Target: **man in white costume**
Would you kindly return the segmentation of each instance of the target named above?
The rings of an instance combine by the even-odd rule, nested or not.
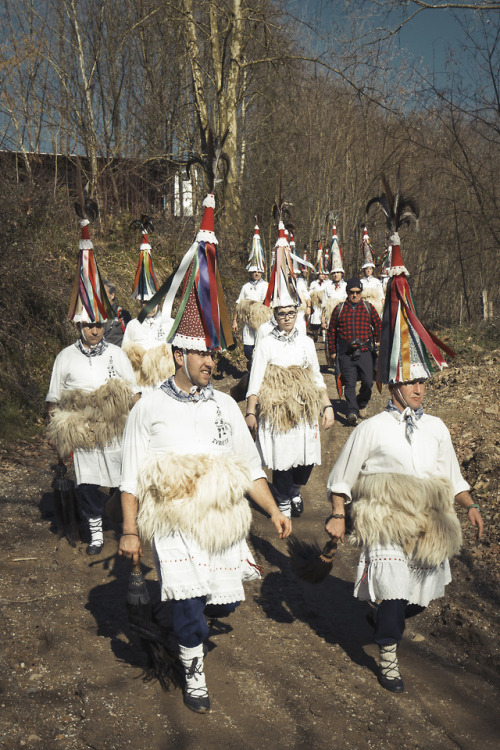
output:
[[[340,302],[344,302],[347,298],[346,285],[344,278],[344,271],[342,253],[338,241],[336,230],[336,226],[334,224],[333,231],[331,253],[331,262],[332,266],[331,273],[332,277],[330,283],[326,287],[323,294],[322,313],[321,325],[325,332],[328,328],[331,316],[334,309]]]
[[[325,289],[329,286],[328,273],[320,271],[317,274],[317,279],[313,280],[310,285],[309,290],[312,308],[312,313],[309,319],[309,328],[313,336],[313,341],[317,341],[319,332],[321,328],[323,307],[323,301]]]
[[[345,504],[352,501],[353,539],[362,546],[354,593],[359,599],[371,602],[376,608],[373,619],[374,639],[380,649],[379,682],[388,691],[400,694],[404,689],[397,658],[397,647],[405,628],[405,618],[418,613],[432,600],[444,595],[445,587],[451,580],[448,558],[457,553],[461,544],[461,527],[454,510],[454,501],[466,510],[470,522],[481,537],[483,524],[478,505],[472,501],[467,482],[463,479],[447,428],[440,419],[424,414],[422,406],[426,381],[431,375],[431,357],[439,368],[446,365],[438,348],[447,348],[428,332],[416,318],[399,246],[399,237],[395,233],[392,264],[384,314],[379,364],[379,381],[388,383],[391,397],[384,412],[359,425],[350,436],[329,476],[328,487],[332,503],[332,515],[327,519],[326,530],[333,539],[343,541],[345,530]]]
[[[99,487],[115,488],[120,484],[121,468],[121,438],[129,410],[139,396],[134,373],[129,360],[120,347],[104,341],[105,321],[114,314],[107,301],[93,255],[87,220],[83,220],[79,267],[77,271],[77,283],[81,276],[80,268],[94,273],[94,284],[89,284],[86,294],[76,293],[70,312],[70,319],[77,323],[80,336],[76,342],[62,350],[55,359],[47,399],[50,417],[48,432],[49,439],[56,448],[60,459],[65,460],[73,453],[78,499],[82,515],[89,527],[90,542],[86,549],[88,555],[98,555],[104,544],[102,518],[107,497]]]
[[[361,282],[362,286],[362,298],[372,304],[381,317],[384,300],[384,290],[381,282],[374,274],[375,268],[373,248],[372,250],[366,226],[364,230],[362,250],[364,261],[362,268]]]
[[[255,225],[252,247],[246,269],[249,275],[249,281],[244,284],[236,301],[236,306],[232,324],[233,332],[238,332],[238,321],[243,322],[242,341],[245,356],[250,366],[255,344],[256,333],[259,327],[269,319],[270,315],[269,309],[263,305],[268,287],[267,283],[263,278],[264,268],[264,258],[258,225]]]
[[[224,340],[210,341],[210,334],[227,315],[224,308],[216,322],[201,316],[202,298],[194,283],[185,293],[186,305],[172,339],[175,374],[158,389],[142,398],[130,415],[125,431],[123,448],[124,464],[122,479],[123,536],[120,541],[120,553],[137,563],[142,553],[141,539],[152,541],[163,601],[172,601],[173,631],[179,643],[179,654],[185,673],[184,702],[189,709],[204,714],[211,708],[204,671],[204,642],[208,635],[207,617],[228,616],[244,598],[243,582],[260,576],[246,541],[251,522],[251,513],[246,493],[267,513],[281,538],[290,535],[291,523],[279,510],[269,490],[257,451],[237,405],[230,396],[214,390],[210,382],[214,367],[214,348],[223,348]],[[206,245],[216,243],[213,227],[213,195],[205,199],[205,212],[198,238],[198,254],[206,251]],[[221,297],[207,304],[206,310],[221,309]],[[190,266],[186,278],[193,278]]]
[[[473,502],[468,485],[462,477],[448,430],[441,420],[423,413],[421,405],[425,391],[424,381],[415,380],[404,384],[395,382],[390,388],[391,398],[385,411],[360,424],[352,433],[329,476],[328,487],[332,502],[332,514],[325,527],[331,537],[343,541],[345,531],[344,504],[352,501],[357,539],[364,543],[359,562],[354,593],[358,598],[376,604],[374,641],[380,646],[379,684],[392,692],[402,692],[404,688],[398,666],[396,650],[405,628],[405,618],[421,611],[434,599],[442,597],[451,578],[448,558],[460,548],[460,527],[452,508],[453,496],[458,505],[466,509],[469,521],[477,530],[478,538],[482,534],[483,522],[477,505]],[[418,535],[425,533],[427,547],[418,549]]]
[[[272,330],[259,335],[248,386],[246,422],[252,433],[257,436],[257,445],[264,465],[273,470],[273,487],[280,510],[287,516],[300,516],[303,511],[303,501],[300,490],[307,482],[314,465],[321,463],[319,422],[326,429],[333,425],[334,413],[319,366],[313,342],[296,328],[297,309],[299,301],[297,293],[281,263],[280,252],[287,247],[281,223],[275,265],[270,283],[274,283],[274,292],[271,302],[274,312]]]
[[[295,243],[291,234],[290,248],[294,272],[296,276],[296,287],[301,303],[298,311],[296,325],[300,332],[306,334],[309,321],[312,311],[312,304],[308,288],[307,277],[308,270],[307,265],[311,266],[306,259],[301,259],[295,252]]]
[[[122,347],[132,363],[137,380],[143,394],[157,387],[175,372],[170,344],[166,341],[173,324],[169,309],[160,310],[159,305],[155,305],[145,316],[143,320],[135,318],[127,324],[123,338]],[[150,301],[158,289],[158,284],[156,280],[147,233],[147,228],[153,229],[151,221],[146,215],[141,220],[132,224],[141,227],[142,238],[138,265],[135,276],[132,297],[138,299],[142,310]]]

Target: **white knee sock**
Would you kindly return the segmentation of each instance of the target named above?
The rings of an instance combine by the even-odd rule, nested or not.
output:
[[[397,643],[385,645],[379,645],[380,653],[380,669],[383,676],[390,680],[400,680],[401,676],[398,663],[397,654]]]
[[[197,698],[203,698],[209,696],[203,669],[204,665],[203,643],[193,648],[189,648],[179,644],[179,653],[180,659],[184,667],[186,683],[185,691]]]
[[[99,546],[103,545],[104,540],[103,538],[102,521],[102,517],[94,517],[88,519],[91,538],[90,544]]]

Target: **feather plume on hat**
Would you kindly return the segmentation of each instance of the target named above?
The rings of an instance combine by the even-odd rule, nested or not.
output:
[[[409,273],[403,263],[398,230],[404,224],[409,225],[412,219],[418,226],[419,208],[413,199],[403,195],[400,188],[400,177],[398,169],[398,190],[394,193],[384,175],[383,179],[384,192],[370,200],[366,207],[367,214],[372,205],[379,204],[385,216],[392,247],[391,266],[388,272],[389,277],[382,320],[382,332],[378,362],[377,383],[379,387],[384,383],[406,382],[419,378],[429,378],[436,369],[443,369],[447,364],[440,350],[451,356],[455,356],[454,352],[442,342],[422,324],[417,315],[416,307],[408,280]]]

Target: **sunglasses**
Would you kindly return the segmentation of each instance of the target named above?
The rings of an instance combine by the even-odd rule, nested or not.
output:
[[[361,293],[361,291],[359,290],[350,290],[349,289],[348,294],[353,295],[360,295]]]

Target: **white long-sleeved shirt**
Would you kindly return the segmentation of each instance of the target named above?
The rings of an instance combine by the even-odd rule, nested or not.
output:
[[[214,399],[196,401],[178,401],[167,394],[160,388],[145,396],[134,406],[128,418],[123,437],[123,464],[121,490],[136,495],[139,474],[145,458],[150,454],[159,455],[170,452],[181,455],[216,455],[222,453],[232,453],[245,458],[252,481],[265,476],[257,450],[237,404],[229,395],[214,390]]]
[[[258,395],[264,376],[267,365],[271,364],[286,367],[294,365],[311,368],[314,376],[314,381],[319,388],[327,388],[321,374],[314,343],[310,338],[301,333],[293,338],[285,337],[278,339],[270,332],[261,336],[259,328],[259,335],[258,344],[255,349],[252,361],[252,365],[247,393],[247,398],[251,395]]]
[[[133,393],[139,392],[135,376],[129,359],[119,346],[108,343],[102,354],[92,357],[86,357],[74,343],[60,352],[54,362],[50,384],[46,399],[50,403],[58,403],[63,391],[82,390],[86,392],[92,392],[103,385],[112,378],[120,378],[129,383]],[[116,440],[112,445],[87,451],[75,450],[73,456],[77,484],[88,484],[115,487],[119,484],[121,473],[121,452],[120,441]]]
[[[53,403],[59,402],[62,390],[82,390],[88,392],[95,390],[106,383],[110,378],[121,378],[130,383],[133,393],[137,393],[139,389],[136,384],[136,378],[129,360],[120,347],[108,343],[102,354],[92,357],[85,356],[76,345],[72,344],[61,351],[57,356],[54,362],[49,389],[45,401]]]
[[[362,423],[352,432],[330,473],[327,486],[330,491],[336,494],[343,494],[351,499],[351,490],[359,475],[366,475],[378,473],[396,473],[420,478],[445,477],[451,481],[455,495],[470,488],[462,477],[449,432],[444,423],[439,418],[425,414],[418,420],[414,420],[415,427],[411,443],[406,437],[405,412],[389,412],[385,411]]]

